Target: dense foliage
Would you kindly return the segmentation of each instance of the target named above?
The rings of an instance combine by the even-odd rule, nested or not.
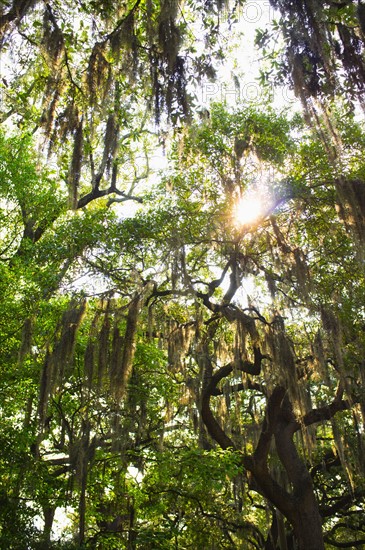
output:
[[[365,202],[365,131],[362,120],[363,4],[272,1],[277,18],[266,31],[258,30],[256,40],[263,55],[262,86],[271,75],[289,80],[303,104],[303,113],[277,112],[269,105],[211,103],[209,112],[194,116],[194,77],[214,77],[213,61],[224,57],[222,31],[227,30],[245,4],[233,6],[219,2],[68,2],[14,1],[2,3],[1,42],[4,67],[0,161],[0,446],[0,547],[12,549],[221,549],[311,550],[364,547],[365,543],[364,503],[365,481],[365,294],[364,268]],[[157,172],[151,166],[163,145],[165,156]]]

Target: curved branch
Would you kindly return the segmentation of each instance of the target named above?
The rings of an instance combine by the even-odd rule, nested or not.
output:
[[[132,195],[128,195],[118,190],[114,187],[110,187],[102,190],[96,187],[94,189],[82,197],[78,200],[76,208],[79,209],[84,207],[95,199],[107,196],[114,193],[118,194],[123,196],[123,201],[132,200],[137,201],[135,202],[143,203],[143,199]],[[112,202],[116,202],[116,198],[115,200],[110,200],[109,204]],[[121,200],[117,201],[121,203]]]
[[[360,548],[360,549],[364,548],[365,542],[365,538],[356,541],[342,542],[338,542],[334,540],[327,536],[325,536],[324,539],[327,543],[338,548],[350,548],[348,549]]]
[[[321,512],[322,517],[333,517],[337,513],[343,511],[347,508],[354,505],[355,498],[362,499],[365,497],[365,489],[363,490],[356,491],[353,493],[349,493],[344,495],[338,499],[337,499],[336,503],[330,506],[322,507]]]
[[[111,198],[109,199],[107,204],[108,206],[112,204],[113,203],[120,203],[125,202],[131,200],[137,202],[141,204],[143,203],[143,199],[140,197],[119,191],[118,189],[114,189],[114,193],[120,196],[118,197],[120,198]]]
[[[316,409],[313,409],[306,414],[300,422],[296,422],[293,426],[294,431],[298,431],[300,429],[304,426],[309,426],[316,423],[326,420],[330,420],[336,413],[345,410],[349,410],[351,407],[350,401],[342,399],[344,391],[343,384],[340,382],[337,389],[335,397],[332,403]]]
[[[268,459],[271,446],[272,438],[276,431],[279,417],[281,414],[282,403],[286,394],[285,388],[279,386],[274,389],[269,399],[259,441],[253,456],[246,456],[243,462],[245,467],[251,472],[260,493],[271,501],[286,518],[293,524],[295,523],[295,502],[294,497],[287,492],[284,488],[279,485],[271,475],[268,468]]]
[[[331,404],[320,408],[311,410],[304,416],[303,421],[305,426],[309,426],[315,423],[320,422],[324,420],[330,420],[337,412],[345,410],[349,410],[351,408],[350,404],[348,400],[334,400]],[[296,431],[302,426],[296,426]]]
[[[255,465],[261,468],[266,465],[270,449],[271,440],[274,433],[281,404],[286,392],[285,388],[278,386],[274,390],[269,399],[263,424],[258,444],[254,453],[253,458]]]
[[[203,421],[211,437],[220,445],[222,449],[235,448],[233,441],[228,437],[215,418],[210,408],[210,401],[211,393],[205,391],[202,398],[201,413]]]
[[[210,400],[211,396],[219,394],[217,387],[218,383],[232,373],[234,369],[251,374],[259,374],[261,370],[261,363],[264,356],[262,355],[259,347],[254,345],[254,363],[241,360],[238,363],[232,362],[220,368],[217,372],[213,374],[203,393],[202,399],[201,412],[203,421],[211,437],[224,449],[235,446],[233,442],[224,431],[216,419],[210,407]]]

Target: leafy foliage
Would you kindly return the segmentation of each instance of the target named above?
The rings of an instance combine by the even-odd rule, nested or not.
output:
[[[17,61],[5,82],[4,118],[19,126],[0,134],[0,309],[1,366],[0,387],[0,486],[1,512],[0,545],[12,548],[246,548],[329,549],[364,545],[364,341],[364,129],[362,123],[340,105],[289,117],[267,106],[211,104],[209,116],[187,126],[188,102],[187,82],[200,63],[202,75],[210,72],[210,54],[194,55],[191,16],[199,6],[207,17],[201,32],[212,32],[207,44],[218,58],[220,3],[122,3],[88,2],[76,4],[27,2],[3,6],[3,49]],[[292,2],[274,2],[282,15],[275,32],[285,25],[284,38],[300,61],[298,66],[284,53],[280,70],[286,70],[306,107],[316,98],[345,93],[346,100],[358,98],[361,48],[361,9],[348,2],[343,6],[302,2],[296,12]],[[334,28],[353,48],[341,53],[344,68],[354,66],[343,82],[337,81],[337,66],[332,47]],[[167,168],[150,178],[150,155],[159,140],[166,142]],[[256,218],[238,218],[236,204],[258,194],[262,207]],[[165,112],[176,125],[173,137],[162,124],[156,137],[150,115],[152,101],[157,119]],[[139,205],[135,211],[123,208],[126,200]],[[60,512],[65,524],[56,532]],[[260,36],[261,47],[268,47],[264,34]],[[317,118],[308,126],[308,115]]]

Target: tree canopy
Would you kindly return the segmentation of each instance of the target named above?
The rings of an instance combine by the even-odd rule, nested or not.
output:
[[[231,53],[230,34],[245,29],[245,10],[250,2],[178,1],[3,1],[0,28],[2,60],[0,154],[0,416],[0,547],[12,549],[219,549],[312,550],[365,547],[364,499],[365,493],[365,270],[365,132],[363,114],[365,6],[360,2],[271,1],[271,24],[255,31],[260,87],[290,85],[299,101],[296,109],[273,106],[263,93],[259,101],[213,102],[202,108],[198,96],[200,84],[215,81]]]

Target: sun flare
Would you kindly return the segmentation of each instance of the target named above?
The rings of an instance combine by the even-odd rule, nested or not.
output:
[[[262,213],[263,209],[263,203],[259,198],[255,197],[245,197],[240,199],[236,206],[235,211],[235,218],[237,223],[241,225],[251,224],[259,218]]]

